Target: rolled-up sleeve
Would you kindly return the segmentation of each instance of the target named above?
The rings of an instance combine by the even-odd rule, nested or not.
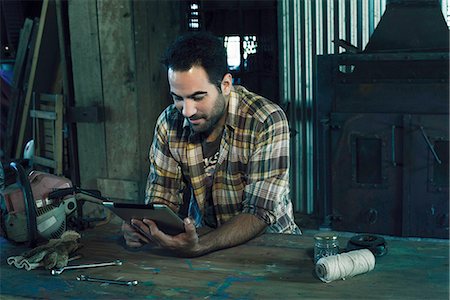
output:
[[[284,112],[280,110],[276,110],[267,117],[257,128],[257,133],[255,137],[254,150],[249,160],[248,169],[248,181],[244,191],[243,208],[243,212],[253,214],[262,219],[266,224],[271,225],[276,224],[286,213],[286,206],[290,205],[289,194],[289,129],[287,120]]]
[[[182,202],[182,195],[183,185],[181,169],[178,162],[174,158],[170,150],[168,140],[170,137],[167,126],[167,113],[162,113],[157,121],[153,141],[149,152],[150,168],[147,181],[145,201],[146,203],[155,202],[162,203],[174,208],[174,207],[178,208]]]

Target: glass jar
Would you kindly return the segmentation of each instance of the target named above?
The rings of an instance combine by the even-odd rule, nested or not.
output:
[[[333,232],[323,232],[315,235],[314,238],[315,242],[314,251],[314,263],[317,263],[318,260],[323,257],[339,254],[339,246],[338,235]]]

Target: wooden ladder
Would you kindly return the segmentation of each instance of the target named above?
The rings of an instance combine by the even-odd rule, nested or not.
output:
[[[30,110],[30,117],[32,118],[33,124],[34,155],[32,162],[33,166],[42,166],[53,169],[53,174],[58,175],[63,175],[63,117],[64,97],[60,94],[55,94],[33,93],[33,109]]]

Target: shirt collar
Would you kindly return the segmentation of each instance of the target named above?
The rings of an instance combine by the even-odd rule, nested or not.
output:
[[[228,126],[234,130],[237,126],[238,119],[239,97],[237,90],[242,89],[242,87],[238,86],[233,86],[231,90],[230,95],[228,106],[228,113],[226,123],[227,127]]]

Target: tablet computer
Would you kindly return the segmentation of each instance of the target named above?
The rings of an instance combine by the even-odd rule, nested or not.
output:
[[[138,220],[148,219],[153,220],[157,225],[160,230],[169,235],[176,235],[180,233],[185,232],[183,220],[166,205],[153,203],[147,204],[122,203],[103,201],[103,205],[108,208],[114,213],[129,224],[131,224],[131,219],[140,219]]]

